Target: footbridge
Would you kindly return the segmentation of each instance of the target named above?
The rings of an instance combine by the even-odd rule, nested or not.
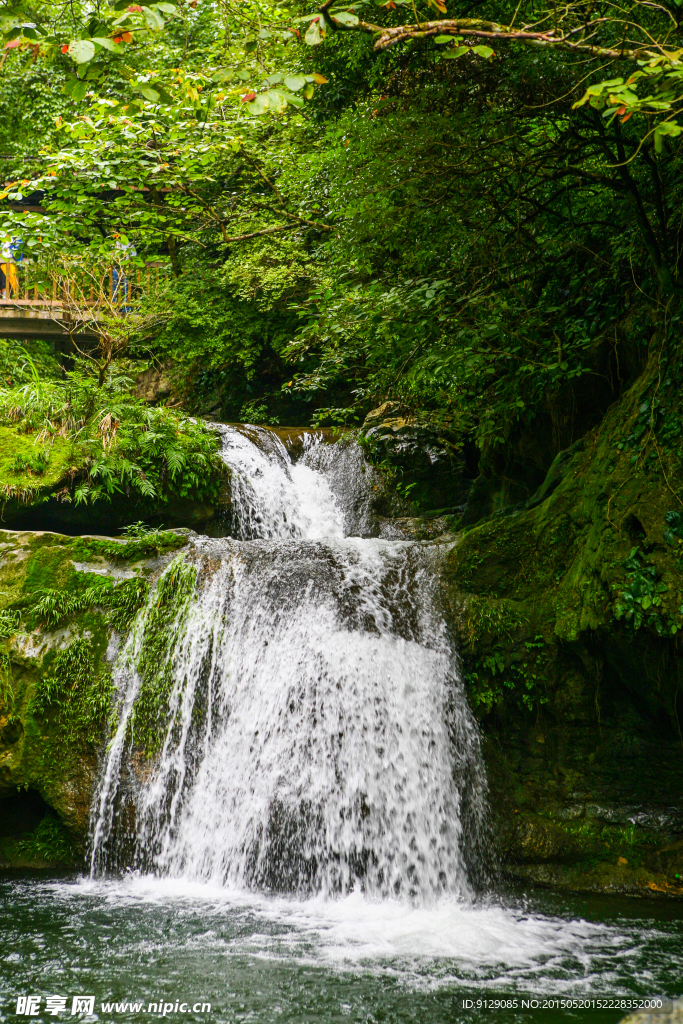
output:
[[[69,350],[71,340],[97,339],[98,335],[98,322],[105,317],[134,317],[137,300],[144,294],[163,292],[168,287],[169,277],[163,264],[150,263],[131,272],[115,267],[83,270],[77,273],[46,275],[36,267],[0,261],[0,338],[43,339],[52,342],[58,350]]]

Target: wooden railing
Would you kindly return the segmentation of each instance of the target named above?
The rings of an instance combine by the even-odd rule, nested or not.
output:
[[[164,264],[150,262],[143,267],[125,268],[119,267],[85,268],[71,265],[64,273],[57,271],[51,277],[34,264],[26,262],[10,264],[0,257],[4,280],[0,277],[0,337],[60,336],[75,329],[88,333],[93,330],[89,325],[108,314],[118,316],[136,315],[137,300],[142,296],[161,295],[169,286],[170,276]]]
[[[77,301],[86,305],[114,304],[125,305],[141,294],[154,294],[166,290],[170,276],[164,264],[151,262],[140,268],[130,270],[117,267],[102,268],[101,275],[84,269],[50,278],[34,265],[25,263],[9,264],[0,256],[0,266],[5,278],[0,293],[0,306],[18,305],[60,307]]]

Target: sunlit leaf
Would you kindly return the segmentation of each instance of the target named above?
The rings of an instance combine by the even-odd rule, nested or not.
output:
[[[155,103],[159,101],[160,97],[160,93],[154,88],[145,84],[134,84],[135,91],[139,93],[148,100]]]
[[[284,77],[284,84],[291,92],[298,92],[306,85],[306,77],[302,75],[288,75]]]
[[[144,5],[142,9],[147,26],[154,31],[158,31],[163,28],[165,23],[158,11]]]
[[[67,53],[76,63],[85,63],[91,60],[95,53],[95,45],[91,40],[86,39],[72,41],[68,46]]]
[[[92,37],[92,41],[107,50],[114,53],[121,53],[125,52],[125,48],[120,44],[115,43],[113,39],[108,37]]]
[[[338,22],[346,26],[353,27],[359,23],[359,18],[354,14],[343,11],[338,12],[330,12],[331,16]]]
[[[311,22],[304,38],[305,43],[311,46],[321,44],[325,35],[324,26],[324,22],[321,16],[316,16]]]

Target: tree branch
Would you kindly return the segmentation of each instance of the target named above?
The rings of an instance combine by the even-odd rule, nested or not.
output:
[[[330,13],[326,3],[325,8],[326,16],[336,29],[343,31],[357,31],[378,36],[374,45],[375,50],[382,51],[403,41],[430,38],[439,35],[467,35],[479,38],[507,40],[544,48],[556,48],[602,58],[635,61],[668,55],[662,48],[636,47],[627,49],[622,46],[618,48],[598,46],[586,40],[574,41],[571,37],[590,28],[614,20],[606,18],[596,19],[569,31],[557,33],[555,29],[544,31],[534,31],[526,27],[516,29],[511,25],[503,25],[488,20],[467,18],[447,19],[389,27],[384,27],[360,20],[354,25],[343,24],[335,19],[334,13]]]

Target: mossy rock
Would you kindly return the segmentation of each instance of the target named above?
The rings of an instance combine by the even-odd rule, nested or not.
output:
[[[670,529],[677,492],[683,495],[683,472],[677,451],[658,446],[659,459],[651,459],[644,445],[634,457],[632,439],[657,381],[657,361],[653,356],[647,372],[611,407],[603,421],[551,467],[548,484],[521,507],[497,514],[461,533],[447,556],[443,578],[444,599],[459,642],[466,685],[483,730],[494,808],[506,863],[513,866],[540,860],[526,842],[508,840],[519,828],[512,819],[517,815],[541,815],[549,819],[529,832],[553,862],[572,860],[574,866],[556,874],[558,886],[571,876],[575,888],[581,862],[600,889],[595,863],[613,863],[614,849],[572,843],[557,821],[577,805],[584,808],[597,800],[609,808],[624,807],[644,845],[675,843],[683,834],[683,700],[680,693],[682,663],[678,636],[683,627],[683,542]],[[661,819],[661,825],[644,828],[641,821],[648,816]],[[660,891],[680,896],[673,878]],[[524,877],[551,878],[552,872],[535,870]],[[604,882],[603,891],[618,891],[611,882]],[[627,884],[648,887],[636,879]]]
[[[61,491],[62,498],[67,493],[69,477],[74,475],[80,467],[75,463],[71,444],[61,436],[51,436],[47,443],[40,443],[40,434],[28,434],[10,426],[0,426],[0,497],[3,507],[3,519],[11,520],[26,506],[41,504]]]
[[[0,809],[23,793],[36,794],[44,811],[43,836],[36,825],[24,835],[0,835],[0,862],[16,865],[77,864],[84,853],[92,799],[97,778],[99,751],[109,736],[108,710],[111,703],[111,669],[116,650],[115,628],[130,620],[150,585],[188,539],[185,533],[168,533],[124,540],[104,537],[69,537],[60,534],[0,531],[0,630],[6,638],[0,643]],[[128,594],[132,600],[122,604],[119,596]]]

